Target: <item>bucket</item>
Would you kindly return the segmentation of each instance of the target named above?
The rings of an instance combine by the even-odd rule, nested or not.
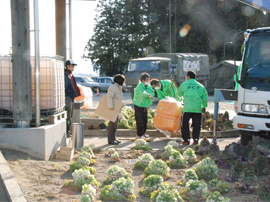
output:
[[[72,130],[72,147],[76,149],[79,148],[83,147],[84,141],[84,123],[73,123]]]

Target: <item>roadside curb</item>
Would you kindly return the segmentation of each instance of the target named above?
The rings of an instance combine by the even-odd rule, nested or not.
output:
[[[0,150],[0,176],[1,176],[3,181],[4,187],[6,191],[7,196],[11,202],[27,202],[24,196],[22,191],[13,175],[13,174],[8,165]]]
[[[239,130],[233,129],[232,130],[222,131],[217,131],[216,135],[218,139],[219,138],[238,137],[239,137]],[[96,136],[94,137],[103,136],[107,136],[107,129],[101,129],[97,130],[84,130],[84,136]],[[136,130],[122,129],[117,129],[116,134],[118,136],[136,137]],[[164,137],[165,135],[159,131],[157,130],[147,130],[146,133],[152,137]],[[214,136],[214,135],[213,131],[201,131],[200,136],[202,139],[205,135],[208,138],[213,138]],[[181,137],[181,135],[173,133],[172,132],[171,137]]]

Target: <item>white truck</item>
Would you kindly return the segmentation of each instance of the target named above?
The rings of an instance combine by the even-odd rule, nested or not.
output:
[[[235,110],[236,114],[233,119],[233,127],[240,130],[241,138],[241,143],[245,145],[254,135],[258,135],[262,137],[269,138],[270,136],[270,69],[270,26],[265,28],[260,28],[252,30],[247,30],[249,35],[245,43],[245,49],[242,60],[242,64],[240,73],[237,78],[239,78],[237,81],[239,85],[237,101],[235,103]]]

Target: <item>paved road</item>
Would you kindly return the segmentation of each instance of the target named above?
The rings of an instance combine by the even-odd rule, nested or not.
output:
[[[234,106],[233,102],[220,102],[219,107],[219,113],[223,113],[228,110],[230,117],[231,120],[235,114],[234,110]],[[125,92],[127,93],[123,93],[123,101],[125,105],[129,105],[133,106],[133,104],[131,98],[131,93]],[[214,113],[214,104],[213,99],[214,101],[214,96],[209,96],[208,101],[209,101],[208,104],[207,111],[211,112],[209,113]],[[107,93],[103,92],[99,94],[101,95],[99,96],[93,95],[93,107],[96,107],[98,104],[102,96],[103,95]],[[151,108],[156,109],[158,103],[158,99],[156,98],[153,99],[153,103],[151,107]]]

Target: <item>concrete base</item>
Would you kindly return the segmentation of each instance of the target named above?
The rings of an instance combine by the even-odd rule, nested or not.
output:
[[[0,148],[14,149],[15,150],[24,152],[32,156],[40,159],[49,160],[51,155],[56,153],[57,148],[60,146],[66,146],[66,120],[61,120],[55,124],[47,125],[36,128],[0,128]]]

